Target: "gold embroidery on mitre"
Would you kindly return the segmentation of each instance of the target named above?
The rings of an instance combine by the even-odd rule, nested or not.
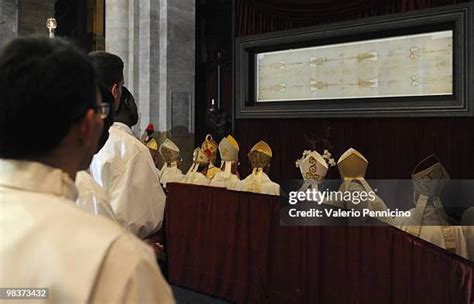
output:
[[[305,150],[303,153],[302,158],[297,160],[295,164],[297,168],[299,168],[301,173],[304,180],[312,180],[319,181],[323,180],[326,175],[328,168],[328,164],[326,161],[318,152],[314,151]]]
[[[318,174],[317,173],[317,169],[318,161],[312,156],[310,156],[309,160],[310,166],[309,171],[304,174],[304,178],[307,179],[320,180],[321,178],[322,177]]]

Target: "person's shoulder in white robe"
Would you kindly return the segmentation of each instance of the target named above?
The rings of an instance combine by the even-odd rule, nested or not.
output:
[[[164,167],[161,172],[160,175],[160,181],[163,185],[165,188],[167,183],[177,182],[181,182],[185,177],[185,175],[183,174],[181,169],[174,167]]]
[[[239,191],[250,192],[254,192],[264,194],[279,196],[280,194],[280,188],[279,184],[276,183],[270,180],[270,179],[266,173],[262,172],[262,176],[261,187],[260,192],[253,191],[253,190],[248,186],[252,184],[255,178],[255,175],[251,174],[244,179],[239,182],[236,187],[235,190]]]
[[[226,188],[230,190],[236,190],[236,188],[240,180],[237,175],[231,173],[229,177],[225,177],[225,172],[223,171],[219,171],[221,172],[216,173],[212,179],[209,184],[209,186],[215,187]]]
[[[76,201],[76,205],[82,208],[91,214],[104,216],[117,223],[118,224],[117,220],[110,204],[108,196],[104,189],[100,186],[86,170],[77,172],[75,182],[78,192],[78,197]]]
[[[76,206],[74,201],[77,197],[77,189],[67,175],[61,171],[38,163],[7,161],[0,160],[3,175],[0,179],[1,208],[0,227],[2,234],[0,268],[10,275],[0,277],[0,286],[50,287],[50,302],[73,303],[127,303],[150,302],[173,303],[173,296],[157,265],[151,248],[113,222],[103,217],[93,215]]]
[[[95,180],[104,187],[110,199],[110,203],[117,218],[121,224],[127,225],[130,231],[142,239],[156,232],[161,226],[163,218],[166,197],[160,183],[158,173],[148,148],[135,138],[129,127],[120,123],[114,123],[109,132],[109,138],[102,149],[94,156],[91,166],[91,172]]]
[[[468,249],[469,251],[469,244],[465,236],[466,230],[461,226],[450,226],[450,223],[444,218],[439,215],[439,211],[433,206],[426,206],[422,218],[422,223],[420,224],[417,215],[418,211],[415,207],[409,210],[412,216],[407,218],[400,218],[396,219],[397,227],[398,228],[404,231],[409,231],[411,227],[420,227],[419,233],[418,237],[442,248],[446,248],[446,242],[444,234],[443,227],[448,227],[452,229],[454,241],[456,248],[456,254],[469,259]]]
[[[200,172],[188,172],[187,174],[182,181],[182,182],[190,184],[206,186],[210,185],[209,184],[209,180],[205,175]]]
[[[463,232],[465,237],[468,257],[471,261],[474,261],[474,207],[471,207],[466,210],[465,210],[463,214],[461,223]]]

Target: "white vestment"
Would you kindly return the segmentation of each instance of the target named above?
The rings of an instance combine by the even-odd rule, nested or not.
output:
[[[209,180],[205,175],[200,172],[195,172],[191,171],[187,173],[183,180],[184,183],[197,185],[201,185],[208,186],[209,184]]]
[[[468,259],[472,261],[474,261],[474,213],[474,207],[471,207],[464,211],[462,218],[462,222],[461,223],[466,242],[466,245],[468,253]]]
[[[116,218],[112,208],[108,197],[105,191],[93,178],[87,170],[77,172],[75,181],[75,185],[78,191],[78,197],[76,201],[76,205],[84,209],[91,214],[104,216],[119,224],[118,220]],[[123,226],[127,229],[129,227]]]
[[[241,181],[236,185],[235,190],[240,191],[259,193],[278,196],[280,195],[280,186],[276,183],[271,181],[266,173],[262,172],[261,181],[260,185],[257,185],[257,177],[255,174],[251,174]]]
[[[161,226],[163,218],[166,197],[160,183],[158,173],[148,148],[135,138],[130,128],[124,124],[115,122],[109,130],[109,137],[103,148],[95,155],[91,164],[91,171],[94,178],[106,191],[110,199],[111,205],[119,222],[128,226],[130,231],[141,238],[145,238],[156,232]]]
[[[90,214],[75,205],[77,190],[72,180],[63,171],[35,162],[7,160],[0,159],[0,287],[33,288],[49,288],[49,300],[35,300],[35,303],[174,303],[172,293],[157,267],[154,254],[151,248],[110,220]],[[17,299],[10,302],[17,303]]]
[[[400,229],[412,233],[412,229],[416,228],[417,232],[415,235],[424,240],[434,244],[444,249],[452,246],[447,246],[446,241],[446,233],[443,229],[449,229],[451,235],[448,239],[455,245],[455,253],[468,259],[468,245],[466,242],[465,232],[461,226],[450,226],[444,217],[440,217],[439,212],[436,207],[430,206],[426,206],[423,213],[419,216],[422,218],[421,223],[417,215],[420,211],[415,208],[410,210],[412,216],[408,218],[402,218],[398,219]]]
[[[342,194],[343,198],[346,193],[359,193],[359,195],[364,194],[365,198],[363,199],[342,201],[338,199],[336,200],[325,200],[324,203],[349,210],[353,209],[360,212],[362,214],[364,210],[375,211],[387,211],[388,209],[385,203],[376,193],[364,178],[348,178],[350,179],[343,180],[340,186],[338,191]],[[375,217],[379,220],[388,224],[393,225],[393,219],[389,217]],[[357,218],[353,220],[359,221]]]
[[[459,226],[451,226],[449,217],[445,213],[439,195],[441,182],[436,180],[432,181],[428,180],[415,181],[415,192],[418,197],[415,203],[416,207],[410,210],[411,216],[407,218],[394,219],[397,223],[398,228],[436,245],[444,249],[447,249],[463,257],[468,258],[468,250],[464,234],[463,227]],[[416,186],[419,184],[423,186]]]
[[[163,185],[165,188],[167,183],[177,182],[181,182],[184,178],[185,176],[180,169],[175,166],[168,167],[165,163],[165,166],[161,169],[160,174],[160,181]]]
[[[240,181],[240,179],[234,174],[230,174],[227,178],[226,174],[227,175],[225,171],[221,171],[217,173],[216,173],[212,179],[209,184],[209,186],[216,187],[226,188],[230,190],[236,190],[237,187]]]

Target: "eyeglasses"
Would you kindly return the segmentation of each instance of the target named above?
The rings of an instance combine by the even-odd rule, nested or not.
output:
[[[110,108],[111,108],[109,103],[101,103],[96,107],[94,108],[95,112],[100,114],[101,119],[106,119],[108,116],[110,112]]]

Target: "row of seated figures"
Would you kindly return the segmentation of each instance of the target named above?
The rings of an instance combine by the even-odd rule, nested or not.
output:
[[[459,225],[446,214],[440,195],[449,180],[449,174],[436,156],[431,155],[419,163],[412,172],[413,198],[414,208],[410,209],[410,217],[379,217],[378,220],[389,224],[456,254],[474,260],[474,227],[468,226],[474,224],[474,208],[468,209],[464,214],[462,223],[466,226]],[[375,193],[365,178],[368,162],[366,158],[355,149],[351,148],[340,157],[337,164],[341,177],[340,191]],[[324,178],[328,169],[327,161],[316,151],[305,151],[302,158],[297,162],[305,182],[299,191],[304,191],[309,187],[317,189]],[[387,211],[388,209],[383,199],[375,194],[375,199],[362,201],[355,204],[350,201],[333,200],[322,203],[349,210],[353,209],[361,212],[366,209],[373,211]]]
[[[211,135],[207,135],[201,146],[196,148],[193,153],[193,163],[185,175],[179,167],[181,160],[179,147],[167,137],[160,145],[153,139],[146,143],[151,151],[155,150],[159,152],[165,163],[159,171],[160,181],[166,189],[166,183],[175,182],[224,188],[231,190],[252,192],[273,195],[280,195],[280,185],[271,181],[267,173],[269,168],[272,156],[272,151],[269,145],[263,141],[257,142],[249,152],[248,156],[253,168],[251,174],[241,181],[237,169],[238,163],[239,145],[235,139],[230,135],[222,139],[218,145]],[[215,164],[218,151],[221,159],[221,164],[218,168]]]
[[[269,179],[268,172],[272,156],[272,150],[266,142],[260,141],[247,153],[252,166],[252,173],[241,181],[237,170],[239,149],[237,141],[230,135],[222,139],[218,145],[211,135],[207,135],[201,146],[195,149],[193,155],[193,163],[185,175],[180,168],[180,151],[178,146],[167,138],[159,144],[152,138],[147,144],[151,151],[157,150],[165,162],[159,172],[160,180],[164,187],[171,182],[176,182],[225,188],[231,190],[252,192],[273,195],[280,195],[280,186]],[[463,226],[455,225],[455,221],[446,214],[440,195],[449,180],[449,174],[436,156],[431,155],[419,163],[412,172],[413,196],[414,207],[410,211],[410,217],[377,217],[379,221],[391,225],[463,257],[474,259],[474,227],[468,226],[474,224],[474,207],[465,212],[463,222],[471,224]],[[357,192],[376,193],[365,178],[368,161],[358,150],[351,148],[340,156],[337,165],[341,178],[338,192]],[[316,151],[304,151],[302,157],[296,161],[304,182],[299,191],[318,188],[325,178],[329,167],[336,164],[327,150],[322,156]],[[324,201],[323,203],[332,207],[362,212],[366,210],[375,211],[388,211],[387,205],[379,195],[375,194],[373,199],[360,201],[356,204],[350,201],[338,200]],[[221,158],[221,166],[215,166],[217,151]]]

